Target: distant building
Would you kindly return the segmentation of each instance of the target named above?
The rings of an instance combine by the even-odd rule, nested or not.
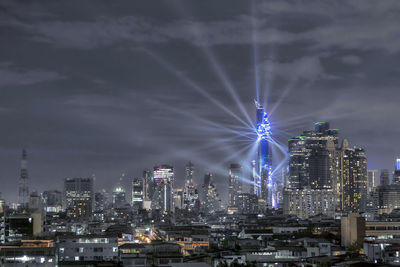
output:
[[[44,191],[42,195],[46,212],[60,212],[62,209],[62,194],[60,191],[56,190],[47,190],[49,191]]]
[[[112,193],[112,201],[113,207],[115,207],[117,208],[125,206],[127,204],[126,195],[125,189],[123,187],[119,182],[118,184],[114,189]]]
[[[203,199],[201,207],[202,211],[206,214],[213,214],[218,211],[220,211],[222,207],[220,198],[216,188],[214,184],[213,183],[213,177],[211,173],[207,173],[204,177],[204,181],[202,186],[203,194]]]
[[[360,212],[365,211],[366,203],[367,180],[366,159],[364,150],[360,148],[350,148],[346,139],[343,140],[341,147],[339,145],[338,129],[330,129],[328,122],[316,122],[314,131],[304,131],[302,135],[288,139],[289,159],[289,172],[285,177],[285,187],[283,191],[283,208],[285,214],[290,214],[307,218],[321,212],[326,215],[333,216],[336,210],[340,210],[354,212],[358,211]],[[307,200],[302,198],[307,196]]]
[[[313,189],[309,188],[297,189],[287,189],[284,191],[283,210],[285,214],[294,215],[302,219],[307,219],[314,216],[319,214],[323,214],[332,217],[335,215],[336,205],[336,195],[333,189]]]
[[[154,167],[153,176],[153,180],[155,188],[152,199],[151,207],[156,210],[160,210],[164,213],[168,213],[174,210],[173,203],[173,192],[174,174],[174,170],[172,166],[168,165],[159,165]]]
[[[388,185],[390,184],[389,177],[389,170],[385,169],[381,169],[380,180],[380,184],[381,186]]]
[[[342,210],[348,212],[365,212],[366,207],[367,195],[367,162],[365,153],[363,149],[359,148],[349,148],[347,143],[343,141],[342,150],[343,155],[342,178]]]
[[[184,191],[183,208],[190,212],[197,211],[198,211],[199,207],[200,200],[199,199],[199,195],[197,187],[194,183],[194,177],[195,173],[194,166],[189,160],[189,162],[185,167],[185,172],[186,176],[185,183]]]
[[[242,176],[242,172],[241,165],[239,164],[231,164],[229,170],[229,174],[228,195],[228,204],[229,208],[237,208],[238,206],[238,196],[242,191],[242,180],[241,182]]]
[[[242,214],[254,214],[258,213],[258,198],[256,194],[248,193],[242,193],[238,194],[238,204],[237,209],[238,207],[238,212]]]
[[[137,210],[142,209],[143,207],[143,203],[145,196],[144,187],[145,189],[144,179],[142,178],[134,178],[132,182],[132,207]]]
[[[86,220],[91,218],[94,204],[93,178],[66,178],[64,182],[64,198],[65,206],[67,213],[70,218],[82,220]]]
[[[374,191],[375,190],[379,184],[378,183],[378,170],[368,170],[367,173],[367,192],[370,193]]]
[[[396,161],[396,166],[395,170],[393,174],[393,184],[400,184],[400,158],[397,158]]]
[[[378,203],[379,213],[381,214],[386,213],[390,213],[395,209],[396,209],[400,208],[400,185],[394,184],[392,185],[379,186],[377,190],[378,196]]]

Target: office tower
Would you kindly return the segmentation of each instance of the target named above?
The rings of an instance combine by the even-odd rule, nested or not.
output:
[[[137,210],[142,209],[143,205],[144,197],[144,179],[142,178],[134,178],[132,182],[132,207]]]
[[[390,184],[389,179],[389,170],[385,169],[381,169],[380,180],[380,184],[381,186],[388,185]]]
[[[147,201],[152,199],[152,195],[154,190],[154,185],[152,177],[152,173],[149,169],[145,169],[143,172],[143,176],[142,177],[144,185],[144,199]]]
[[[330,129],[328,122],[316,122],[314,130],[304,131],[302,135],[288,139],[289,160],[288,167],[289,171],[286,175],[285,180],[285,187],[283,193],[283,207],[285,213],[295,215],[301,218],[306,218],[321,213],[329,216],[333,216],[336,208],[339,204],[340,199],[339,194],[340,194],[339,179],[340,153],[338,149],[338,129]]]
[[[172,166],[163,164],[165,165],[159,165],[154,167],[153,176],[153,180],[155,188],[152,199],[152,204],[151,202],[152,209],[160,210],[164,213],[168,213],[173,211],[173,192],[174,174],[174,170]]]
[[[123,188],[121,184],[118,183],[116,187],[114,189],[112,193],[112,201],[113,207],[120,208],[126,205],[127,204],[126,195],[125,189]]]
[[[189,162],[185,167],[185,171],[186,177],[185,181],[184,196],[183,209],[185,209],[189,211],[193,211],[198,210],[199,204],[199,196],[197,188],[193,181],[195,172],[194,167],[194,166],[189,160]]]
[[[378,170],[368,170],[367,173],[368,180],[367,185],[367,190],[368,194],[372,192],[377,188],[378,184]]]
[[[231,164],[229,170],[229,177],[228,198],[228,204],[229,208],[237,208],[238,206],[238,196],[242,191],[242,184],[241,180],[242,178],[242,174],[241,165],[239,164]]]
[[[338,144],[338,129],[330,129],[328,122],[317,122],[313,131],[304,131],[302,135],[292,138],[288,140],[289,158],[289,172],[286,178],[284,192],[283,191],[284,213],[296,215],[302,218],[307,218],[312,215],[317,211],[330,216],[334,215],[335,210],[340,210],[358,212],[365,210],[366,202],[367,173],[366,168],[366,157],[363,149],[359,148],[349,148],[347,140],[343,140],[341,148]]]
[[[269,143],[271,138],[271,129],[269,119],[267,114],[265,111],[263,106],[256,101],[256,123],[258,139],[257,172],[257,180],[255,184],[256,186],[260,185],[260,189],[257,189],[257,197],[265,201],[266,205],[269,207],[275,207],[275,201],[272,197],[272,188],[273,182],[271,178],[272,162],[272,157],[270,145]]]
[[[342,206],[342,210],[348,212],[364,212],[366,207],[367,195],[367,162],[365,153],[363,149],[359,148],[349,148],[346,140],[343,141],[342,150],[343,156],[342,163],[343,161],[342,170]]]
[[[64,181],[64,206],[66,210],[69,217],[80,220],[86,220],[90,218],[92,214],[94,203],[93,180],[92,178],[66,178]]]
[[[397,158],[396,161],[396,166],[395,170],[393,174],[393,184],[400,184],[400,158]]]
[[[23,149],[22,152],[22,156],[20,169],[19,188],[19,203],[22,207],[23,208],[27,208],[29,197],[29,180],[27,168],[27,153],[25,149]]]
[[[379,214],[387,213],[391,213],[394,209],[399,209],[400,207],[400,185],[394,184],[393,185],[389,185],[379,186],[377,190],[378,196],[378,204]]]
[[[250,193],[241,193],[239,194],[238,195],[238,212],[242,214],[254,214],[258,213],[258,200],[257,195]]]
[[[176,209],[183,209],[184,205],[184,189],[180,188],[174,190],[174,205]]]
[[[165,181],[169,183],[173,184],[174,180],[174,171],[173,166],[164,164],[165,165],[159,165],[154,167],[153,176],[153,181],[157,184],[158,184],[162,181]]]
[[[203,201],[201,207],[202,211],[206,214],[213,214],[218,211],[220,211],[222,207],[221,202],[221,200],[219,196],[216,188],[214,184],[213,183],[213,177],[211,173],[209,173],[204,176],[204,181],[202,186],[204,194]]]
[[[108,202],[108,196],[107,192],[103,189],[102,191],[98,192],[95,193],[94,198],[95,198],[94,203],[94,209],[96,213],[100,213],[104,211],[107,207],[109,203]]]
[[[49,190],[43,192],[42,196],[46,212],[60,212],[62,209],[62,194],[60,191],[56,190]]]

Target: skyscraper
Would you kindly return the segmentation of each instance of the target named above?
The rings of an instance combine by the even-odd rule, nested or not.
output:
[[[202,211],[206,214],[212,214],[216,212],[221,210],[222,205],[221,204],[221,200],[217,192],[217,190],[214,184],[213,183],[213,177],[211,173],[209,173],[204,176],[204,181],[202,186],[203,190],[203,202],[201,206]]]
[[[29,178],[27,168],[27,153],[25,149],[22,150],[22,155],[20,171],[19,186],[19,203],[23,208],[27,208],[28,203],[29,199]]]
[[[155,187],[154,193],[152,199],[152,209],[160,210],[164,213],[168,213],[173,211],[173,193],[174,171],[173,166],[164,164],[165,165],[159,165],[154,167],[153,176],[153,180]]]
[[[393,174],[393,184],[400,184],[400,158],[397,158],[396,161],[396,166],[395,170]]]
[[[194,167],[194,165],[189,161],[185,168],[186,179],[185,180],[184,196],[183,203],[183,208],[189,211],[193,211],[198,209],[199,201],[199,196],[198,191],[195,184],[193,180],[195,172]]]
[[[347,140],[344,140],[340,148],[338,144],[338,129],[330,129],[328,122],[317,122],[313,131],[304,131],[302,135],[292,138],[288,140],[289,158],[289,171],[285,185],[284,194],[284,213],[291,214],[304,218],[317,214],[316,211],[333,217],[335,210],[363,211],[365,209],[367,176],[366,169],[366,158],[363,150],[359,148],[349,148]]]
[[[389,170],[387,169],[381,169],[380,180],[380,184],[381,186],[388,185],[390,184],[389,179]]]
[[[275,201],[272,197],[272,187],[273,183],[271,179],[271,170],[272,158],[270,144],[271,133],[271,129],[269,119],[267,114],[264,109],[265,108],[256,101],[255,100],[256,108],[256,129],[258,137],[258,144],[257,167],[257,180],[256,178],[255,186],[259,187],[260,189],[255,190],[258,198],[264,200],[269,207],[275,207]]]
[[[93,178],[66,178],[64,181],[64,205],[63,205],[66,209],[68,216],[77,219],[85,220],[91,218],[94,204]]]
[[[132,207],[137,210],[141,209],[143,204],[144,198],[144,179],[142,178],[134,178],[132,182]]]
[[[370,193],[374,191],[377,188],[378,184],[378,170],[368,170],[367,174],[368,178],[367,187],[367,192]]]
[[[347,143],[345,139],[343,142],[342,149],[343,156],[342,163],[343,161],[342,170],[342,210],[349,212],[364,212],[366,207],[367,195],[367,162],[365,153],[363,149],[359,148],[349,148]]]
[[[122,186],[121,184],[117,184],[112,193],[112,202],[113,206],[118,208],[123,206],[126,204],[127,204],[126,198],[126,194],[125,190]]]
[[[242,176],[242,172],[241,165],[239,164],[231,164],[229,170],[229,177],[228,198],[228,204],[229,208],[238,208],[238,196],[242,191],[242,181],[241,183]]]

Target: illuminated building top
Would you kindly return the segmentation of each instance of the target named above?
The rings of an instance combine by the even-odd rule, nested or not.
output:
[[[258,137],[258,140],[267,140],[270,138],[271,134],[271,126],[269,120],[268,115],[265,111],[263,106],[261,105],[256,101],[255,100],[255,104],[257,109],[257,122],[256,129]]]

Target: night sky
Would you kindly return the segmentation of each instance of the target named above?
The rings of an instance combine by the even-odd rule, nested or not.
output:
[[[253,135],[243,110],[254,120],[254,100],[257,96],[256,87],[267,110],[272,111],[271,120],[275,139],[286,145],[287,139],[313,127],[315,121],[330,121],[331,127],[340,129],[340,138],[349,138],[350,144],[366,148],[369,168],[394,168],[395,157],[400,154],[399,102],[400,98],[400,1],[365,1],[245,1],[233,0],[170,1],[30,1],[0,0],[0,191],[8,201],[17,201],[20,157],[23,146],[28,150],[31,189],[41,192],[46,189],[62,189],[62,180],[67,177],[96,177],[96,189],[113,189],[122,173],[126,174],[123,184],[128,185],[132,177],[140,176],[144,168],[152,168],[155,164],[168,163],[175,165],[177,185],[183,184],[184,164],[190,159],[197,167],[196,182],[201,183],[205,172],[214,171],[216,184],[223,193],[227,183],[227,169],[230,163],[253,159],[255,155],[245,155]],[[281,152],[273,159],[276,166],[283,157]]]

